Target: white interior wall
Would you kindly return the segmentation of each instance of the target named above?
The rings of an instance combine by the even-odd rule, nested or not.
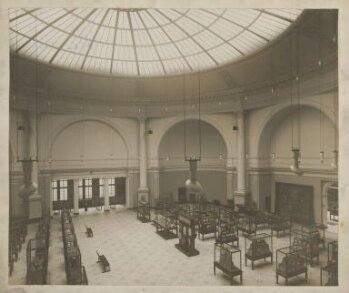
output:
[[[301,142],[302,161],[310,170],[300,178],[284,169],[291,164],[290,137],[291,117],[287,111],[288,105],[279,104],[274,106],[254,110],[246,113],[246,152],[248,156],[247,162],[249,167],[248,186],[253,201],[263,210],[265,197],[271,195],[273,206],[275,182],[300,182],[314,186],[316,206],[320,203],[320,184],[322,180],[333,180],[337,176],[330,166],[334,144],[334,133],[336,129],[333,122],[333,94],[329,93],[320,97],[309,97],[302,100],[301,123]],[[49,196],[50,171],[54,170],[56,176],[67,176],[73,173],[86,175],[92,168],[101,176],[105,173],[125,171],[129,178],[128,188],[133,195],[129,200],[130,207],[134,205],[138,182],[138,150],[139,128],[137,119],[117,118],[107,116],[80,114],[65,115],[51,114],[39,114],[39,150],[40,158],[39,167],[41,171],[40,180],[44,196]],[[228,191],[235,190],[236,176],[234,169],[236,165],[236,133],[232,130],[236,117],[232,114],[216,114],[214,115],[202,115],[203,126],[203,159],[199,166],[200,180],[212,198],[224,201]],[[148,183],[154,198],[168,192],[176,193],[178,188],[184,181],[188,175],[185,171],[187,167],[183,160],[182,146],[183,136],[181,122],[183,117],[174,117],[147,119],[147,130],[152,130],[152,134],[147,134],[148,162]],[[17,194],[22,181],[21,165],[16,162],[17,137],[16,122],[19,112],[11,111],[10,126],[10,142],[14,164],[11,179],[11,194]],[[325,161],[321,164],[319,158],[320,108],[324,111],[323,122]],[[227,170],[233,171],[231,187],[227,187]],[[14,196],[13,206],[20,207],[20,199]],[[270,161],[270,151],[276,152],[276,161]],[[224,152],[224,160],[218,160],[219,152]],[[168,153],[171,160],[165,160]],[[83,161],[79,160],[83,154]],[[171,159],[176,156],[178,160]]]

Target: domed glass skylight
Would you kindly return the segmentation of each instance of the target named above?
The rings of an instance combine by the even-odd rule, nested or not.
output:
[[[208,69],[233,62],[262,48],[291,25],[301,13],[301,9],[128,9],[106,8],[48,8],[26,9],[9,9],[10,27],[10,43],[12,52],[50,64],[72,69],[96,73],[129,76],[148,76],[171,75]]]

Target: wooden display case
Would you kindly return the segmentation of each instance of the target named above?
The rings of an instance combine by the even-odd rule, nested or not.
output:
[[[142,223],[146,223],[151,221],[150,207],[150,203],[148,202],[143,202],[139,201],[137,207],[137,219],[141,221]]]
[[[235,222],[226,222],[220,221],[217,230],[218,234],[217,235],[216,242],[219,243],[231,243],[234,247],[234,243],[236,243],[235,247],[239,247],[239,239]]]
[[[279,233],[282,232],[285,234],[288,232],[289,233],[291,232],[292,226],[291,220],[290,217],[272,214],[270,218],[270,226],[272,235],[276,232],[277,239],[279,237]]]
[[[216,268],[217,268],[227,275],[230,279],[232,285],[234,276],[240,276],[240,285],[242,285],[242,279],[241,258],[241,250],[229,244],[223,243],[214,243],[214,262],[213,264],[214,274],[216,274]]]
[[[62,223],[63,244],[64,250],[65,266],[67,281],[68,285],[88,285],[87,277],[85,269],[81,264],[81,255],[76,236],[74,230],[74,225],[73,225],[70,213],[67,211],[63,211],[61,219]]]
[[[156,229],[156,233],[158,234],[166,240],[176,238],[178,237],[177,222],[177,217],[169,211],[163,210],[164,211],[159,211],[156,215],[155,223]]]
[[[272,235],[264,233],[260,233],[260,234],[251,235],[247,235],[245,238],[245,266],[247,266],[247,260],[250,260],[252,264],[252,271],[254,268],[254,262],[261,259],[271,258],[271,265],[273,262],[273,240]]]
[[[313,241],[323,248],[325,249],[326,245],[326,236],[325,236],[327,228],[328,228],[327,225],[319,223],[313,223],[312,225],[308,226],[301,226],[301,230],[306,232],[312,235]]]
[[[218,219],[216,214],[208,212],[200,216],[202,217],[199,219],[198,235],[201,235],[201,238],[204,242],[205,236],[205,235],[210,234],[214,234],[215,238],[216,237],[217,229],[217,225]]]
[[[256,234],[256,224],[253,217],[249,215],[244,214],[240,214],[239,216],[238,223],[238,231],[242,231],[244,233],[248,235],[252,234]]]
[[[34,238],[29,240],[27,246],[27,255],[26,253],[27,262],[26,285],[43,285],[47,283],[47,275],[48,253],[48,244],[45,238],[37,238],[39,239]]]
[[[308,277],[308,271],[306,258],[304,258],[304,254],[306,254],[306,249],[303,247],[292,246],[288,247],[281,248],[276,251],[276,283],[279,284],[279,276],[285,277],[285,284],[288,285],[288,279],[305,273],[305,279],[307,283]]]
[[[327,263],[326,265],[321,267],[320,274],[320,282],[321,286],[325,285],[326,286],[338,286],[338,241],[333,241],[328,243],[327,256]],[[325,278],[325,274],[327,278],[327,283],[323,284]]]
[[[319,264],[319,255],[320,251],[319,246],[319,240],[320,234],[319,236],[319,231],[309,230],[308,231],[300,229],[291,229],[290,238],[290,246],[304,247],[304,252],[305,252],[303,256],[312,266],[314,263]],[[313,262],[315,258],[316,262]]]
[[[269,227],[270,224],[269,217],[267,214],[259,210],[255,210],[251,216],[254,218],[255,226],[256,224],[256,229],[262,228],[266,228]]]
[[[174,246],[181,251],[183,253],[188,256],[194,256],[199,254],[199,252],[195,247],[195,240],[196,236],[195,229],[195,218],[189,214],[180,213],[178,216],[178,233],[179,243]]]

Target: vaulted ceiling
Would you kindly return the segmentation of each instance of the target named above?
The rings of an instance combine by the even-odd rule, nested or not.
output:
[[[20,55],[54,65],[85,72],[123,76],[159,76],[201,71],[237,61],[261,49],[287,29],[302,13],[302,9],[132,9],[98,8],[17,8],[9,10],[11,51]]]

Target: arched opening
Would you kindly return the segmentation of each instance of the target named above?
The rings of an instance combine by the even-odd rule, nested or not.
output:
[[[333,117],[328,116],[328,113],[310,105],[302,105],[300,115],[301,122],[299,130],[295,128],[295,123],[292,124],[292,106],[281,107],[276,111],[272,113],[262,126],[258,142],[258,149],[259,167],[264,167],[270,170],[270,175],[265,175],[266,178],[264,184],[269,185],[271,190],[259,195],[260,200],[267,202],[270,206],[272,211],[277,211],[277,207],[281,199],[283,200],[283,205],[291,205],[292,203],[303,202],[299,207],[295,204],[294,209],[295,213],[299,213],[299,218],[306,218],[308,214],[314,215],[307,218],[319,223],[323,222],[323,213],[322,180],[330,174],[335,176],[335,171],[331,165],[334,160],[334,153],[337,143],[337,129],[333,121]],[[291,172],[290,167],[293,162],[292,147],[299,147],[301,155],[300,160],[300,167],[303,173],[301,176],[295,174]],[[295,135],[299,135],[299,143],[298,146],[292,138],[292,130]]]
[[[49,154],[49,160],[50,168],[58,170],[50,184],[53,210],[59,210],[64,206],[72,209],[74,206],[74,211],[78,212],[74,199],[78,197],[78,207],[86,210],[90,207],[95,207],[109,209],[109,206],[121,205],[126,206],[128,196],[127,189],[128,147],[122,135],[111,125],[103,121],[92,119],[74,121],[59,129],[54,137]],[[71,169],[72,166],[80,170],[78,174],[72,174]]]
[[[299,147],[301,152],[302,160],[303,164],[320,167],[320,165],[330,165],[329,161],[333,159],[333,152],[338,144],[335,142],[337,129],[333,122],[332,117],[329,117],[327,113],[321,111],[321,110],[309,105],[302,105],[299,115],[300,119],[301,127],[296,130],[296,123],[294,119],[291,106],[287,106],[274,113],[264,124],[260,133],[258,143],[258,157],[261,161],[268,162],[268,166],[288,166],[292,159],[292,147]],[[320,162],[320,152],[324,150],[324,160]],[[299,136],[300,141],[298,146],[295,136]]]
[[[202,185],[208,200],[218,200],[223,203],[226,203],[227,188],[226,175],[227,153],[227,146],[222,136],[218,130],[208,122],[200,121],[201,133],[201,160],[198,164],[198,180]],[[160,197],[166,195],[171,195],[177,200],[178,187],[183,186],[185,181],[189,175],[189,168],[188,164],[184,159],[184,121],[181,121],[169,128],[163,136],[159,145],[158,154],[160,170]],[[198,119],[185,120],[187,133],[190,133],[190,130],[196,131]],[[196,138],[187,136],[187,147],[198,148]]]
[[[66,126],[57,133],[52,143],[49,156],[52,161],[63,161],[68,162],[72,160],[76,160],[84,162],[89,161],[102,161],[106,160],[117,161],[127,167],[128,149],[124,139],[117,130],[107,123],[97,120],[79,120],[81,121],[76,121]]]

